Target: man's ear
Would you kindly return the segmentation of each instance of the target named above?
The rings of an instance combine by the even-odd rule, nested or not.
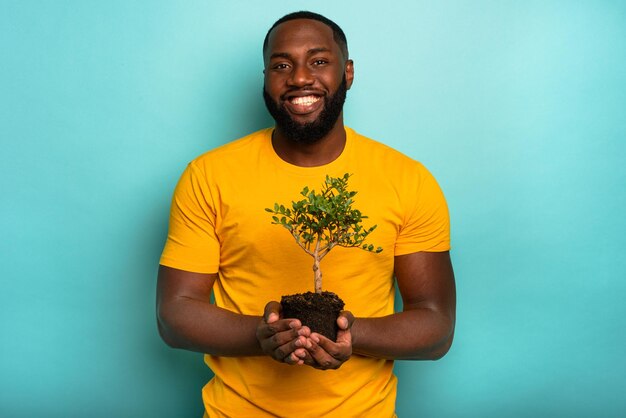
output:
[[[346,83],[347,89],[350,89],[352,85],[354,78],[354,65],[353,60],[349,59],[346,61],[345,68],[345,73]]]

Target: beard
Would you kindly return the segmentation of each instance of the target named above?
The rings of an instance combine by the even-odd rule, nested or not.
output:
[[[324,107],[318,118],[314,121],[302,124],[293,120],[285,108],[281,106],[272,99],[263,87],[263,96],[267,109],[275,121],[277,128],[286,135],[287,138],[295,142],[303,144],[311,144],[317,142],[328,134],[335,125],[342,111],[346,97],[347,87],[346,79],[344,74],[342,82],[333,95],[324,97]]]

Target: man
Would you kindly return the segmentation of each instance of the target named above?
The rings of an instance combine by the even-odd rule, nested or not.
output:
[[[277,125],[272,129],[265,129],[204,154],[190,163],[180,180],[173,199],[168,238],[161,260],[158,282],[158,326],[164,340],[173,347],[202,352],[215,377],[203,388],[203,399],[208,417],[395,417],[396,379],[392,371],[393,359],[438,359],[448,351],[453,337],[455,318],[455,285],[449,254],[449,221],[444,198],[434,179],[421,164],[344,126],[342,107],[355,75],[343,30],[325,17],[305,11],[283,16],[268,32],[264,44],[264,99]],[[273,224],[264,209],[274,203],[296,200],[303,186],[320,187],[326,175],[337,177],[350,172],[350,189],[358,191],[354,205],[379,226],[369,237],[384,250],[379,254],[338,247],[324,259],[325,288],[342,296],[348,309],[339,316],[337,341],[331,341],[293,319],[281,317],[280,296],[312,289],[311,260],[294,242],[289,232]],[[394,277],[403,300],[403,312],[393,313]],[[209,301],[213,292],[216,304]]]

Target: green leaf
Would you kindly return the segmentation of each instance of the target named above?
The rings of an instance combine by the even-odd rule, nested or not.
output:
[[[313,246],[330,251],[334,246],[354,247],[373,252],[375,245],[363,243],[366,238],[377,226],[362,226],[362,220],[368,218],[357,209],[352,207],[355,202],[353,198],[357,193],[348,189],[348,180],[352,174],[346,173],[341,177],[336,178],[326,175],[319,193],[306,186],[301,190],[300,194],[304,198],[298,201],[292,201],[289,208],[282,204],[274,203],[274,211],[266,207],[265,211],[281,216],[273,216],[274,223],[278,223],[290,231],[297,243],[309,251],[313,251]],[[378,247],[375,252],[381,252],[382,248]]]

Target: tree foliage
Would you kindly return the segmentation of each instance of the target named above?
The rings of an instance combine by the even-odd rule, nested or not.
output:
[[[366,251],[378,253],[382,251],[381,247],[374,248],[374,245],[365,243],[365,239],[374,231],[377,225],[367,228],[361,225],[362,221],[367,218],[359,210],[352,207],[357,192],[348,190],[348,182],[350,174],[346,173],[341,177],[334,178],[327,175],[324,183],[319,193],[306,187],[300,193],[304,198],[298,201],[293,201],[290,208],[276,202],[273,208],[265,208],[268,212],[272,213],[272,223],[280,225],[287,229],[301,248],[315,259],[313,268],[316,274],[316,291],[321,293],[321,272],[319,268],[319,263],[335,246],[350,247],[357,247]]]

